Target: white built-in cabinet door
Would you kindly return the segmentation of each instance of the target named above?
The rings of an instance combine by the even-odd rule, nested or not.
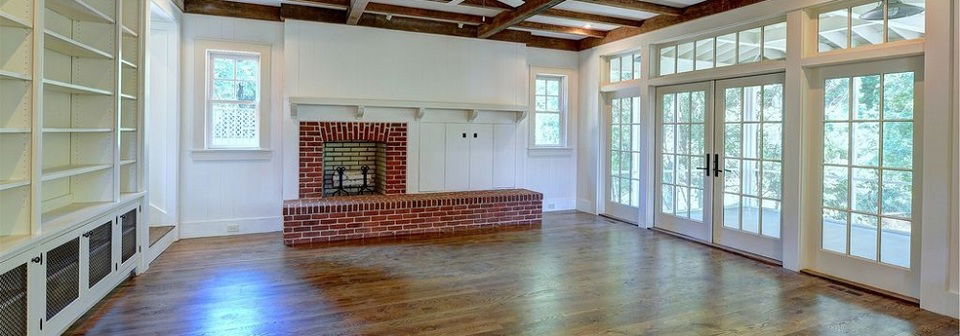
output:
[[[493,126],[493,189],[515,188],[516,184],[516,147],[517,143],[516,138],[516,125],[512,124],[498,124]]]
[[[470,151],[470,157],[469,170],[470,174],[469,187],[470,190],[487,190],[493,188],[493,180],[494,154],[493,156],[494,144],[493,125],[489,124],[473,124],[467,126]]]
[[[422,192],[435,192],[445,190],[445,172],[446,124],[440,123],[422,123],[420,127],[420,140],[419,189]]]
[[[470,189],[470,164],[471,160],[470,145],[470,139],[467,134],[469,130],[467,124],[446,124],[445,172],[445,190],[451,191],[466,190]]]

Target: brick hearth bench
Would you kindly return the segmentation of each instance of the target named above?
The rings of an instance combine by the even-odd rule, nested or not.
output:
[[[415,234],[464,231],[506,226],[540,226],[542,218],[542,194],[524,189],[484,191],[389,195],[355,196],[314,198],[285,201],[283,208],[284,221],[283,242],[289,246],[300,244]]]

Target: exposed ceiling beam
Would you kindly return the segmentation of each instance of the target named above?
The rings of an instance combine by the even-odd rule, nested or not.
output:
[[[280,12],[279,7],[270,6],[246,3],[232,2],[217,0],[186,0],[184,6],[184,12],[187,13],[211,15],[224,16],[273,21],[281,21]]]
[[[478,31],[478,38],[487,38],[504,30],[516,24],[542,12],[564,1],[565,0],[528,0],[512,11],[506,11],[502,12],[493,18],[489,24],[481,24]]]
[[[369,0],[350,0],[350,1],[346,23],[352,25],[356,25],[363,13],[365,9],[369,2]]]
[[[639,27],[643,24],[644,20],[635,20],[585,13],[577,12],[566,10],[552,8],[540,13],[540,15],[575,20],[596,23],[610,24],[615,25],[633,27]]]
[[[580,50],[586,50],[604,44],[609,43],[641,34],[711,15],[757,3],[765,0],[708,0],[685,8],[680,16],[671,16],[661,15],[645,20],[640,27],[621,27],[608,32],[606,37],[599,39],[584,39],[580,41]]]
[[[574,27],[527,21],[516,23],[513,27],[517,28],[560,33],[583,36],[601,38],[606,37],[606,32],[603,31]]]
[[[576,0],[576,1],[624,9],[635,10],[662,15],[675,16],[679,16],[683,11],[684,9],[637,0]]]
[[[586,22],[608,24],[621,26],[638,27],[642,25],[643,21],[593,14],[577,12],[566,10],[552,8],[539,13],[538,15],[554,17]],[[464,0],[459,4],[462,6],[495,10],[513,10],[514,7],[496,0]],[[427,0],[436,2],[447,3],[442,0]]]

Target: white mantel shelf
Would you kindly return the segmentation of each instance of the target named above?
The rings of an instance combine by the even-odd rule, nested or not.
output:
[[[298,106],[339,106],[356,108],[356,118],[362,120],[366,107],[393,108],[406,108],[416,110],[416,119],[422,118],[426,110],[464,111],[469,113],[468,119],[472,121],[478,116],[480,111],[505,112],[516,112],[518,122],[527,117],[528,106],[517,105],[451,102],[423,101],[399,100],[369,99],[345,98],[299,97],[290,97],[289,101],[291,109],[291,115],[294,119],[298,119]]]

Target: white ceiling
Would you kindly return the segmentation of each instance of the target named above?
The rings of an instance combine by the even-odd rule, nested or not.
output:
[[[456,5],[450,5],[441,2],[426,0],[372,0],[372,2],[409,7],[492,17],[502,10],[493,7],[489,8],[484,8]],[[641,20],[655,16],[657,14],[640,11],[624,9],[571,0],[559,4],[554,8],[578,12],[628,19]],[[569,19],[537,15],[527,20],[529,21],[575,27],[587,28],[604,31],[609,31],[620,27],[618,25],[595,23]],[[676,7],[686,7],[706,0],[642,0],[644,1]],[[275,6],[279,6],[281,2],[295,4],[308,4],[310,3],[294,0],[229,0],[236,2],[241,2]],[[559,33],[536,31],[530,30],[535,35],[578,40],[584,38],[583,36]],[[515,6],[521,5],[524,0],[502,0],[502,2]]]

